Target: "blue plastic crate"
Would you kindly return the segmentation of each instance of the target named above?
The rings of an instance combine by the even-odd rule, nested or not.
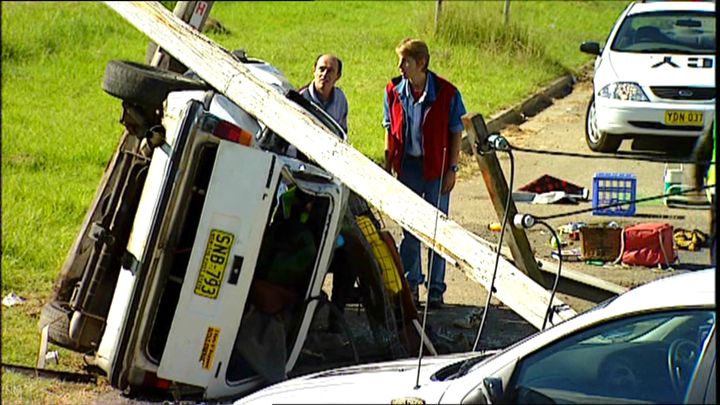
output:
[[[635,174],[625,173],[602,173],[595,173],[593,178],[592,199],[592,215],[619,216],[634,216],[636,208],[635,202],[636,196],[636,187],[637,183]],[[627,202],[626,204],[610,207],[603,207],[605,205]]]

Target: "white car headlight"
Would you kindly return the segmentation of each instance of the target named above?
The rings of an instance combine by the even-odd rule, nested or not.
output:
[[[633,82],[616,82],[607,85],[598,92],[598,96],[608,98],[620,100],[639,101],[650,101],[639,85]]]

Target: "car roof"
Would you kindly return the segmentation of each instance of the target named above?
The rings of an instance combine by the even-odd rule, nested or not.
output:
[[[653,1],[651,2],[639,2],[633,3],[627,15],[631,15],[641,13],[661,11],[698,11],[715,12],[715,3],[711,1]]]
[[[607,305],[608,310],[621,310],[625,312],[630,312],[672,307],[703,306],[715,306],[715,267],[671,276],[648,283],[635,288],[619,296]]]

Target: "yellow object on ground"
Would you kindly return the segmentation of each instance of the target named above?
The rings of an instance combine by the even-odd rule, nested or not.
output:
[[[363,234],[370,244],[374,255],[380,267],[386,289],[389,293],[394,295],[401,291],[402,287],[402,283],[399,277],[399,272],[393,259],[390,249],[387,245],[381,238],[377,230],[370,219],[366,216],[362,215],[356,217],[356,221]]]
[[[677,228],[673,233],[675,243],[678,248],[686,250],[694,251],[698,250],[706,245],[707,239],[707,235],[701,231],[697,230],[686,230],[681,228]]]

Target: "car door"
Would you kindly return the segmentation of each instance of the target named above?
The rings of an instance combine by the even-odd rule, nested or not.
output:
[[[715,391],[716,387],[716,326],[715,326],[706,342],[705,346],[699,355],[700,357],[699,363],[691,379],[690,386],[684,402],[690,404],[695,403],[712,404],[717,403]]]
[[[504,395],[506,400],[512,403],[614,403],[619,402],[684,403],[702,360],[701,351],[708,346],[710,332],[714,330],[716,317],[713,309],[668,310],[631,316],[603,323],[564,338],[540,349],[519,360]]]
[[[168,338],[157,372],[158,377],[178,382],[206,388],[206,396],[211,397],[231,394],[233,390],[227,387],[224,376],[243,313],[263,233],[280,173],[281,164],[273,154],[223,141],[219,147],[191,255]]]

